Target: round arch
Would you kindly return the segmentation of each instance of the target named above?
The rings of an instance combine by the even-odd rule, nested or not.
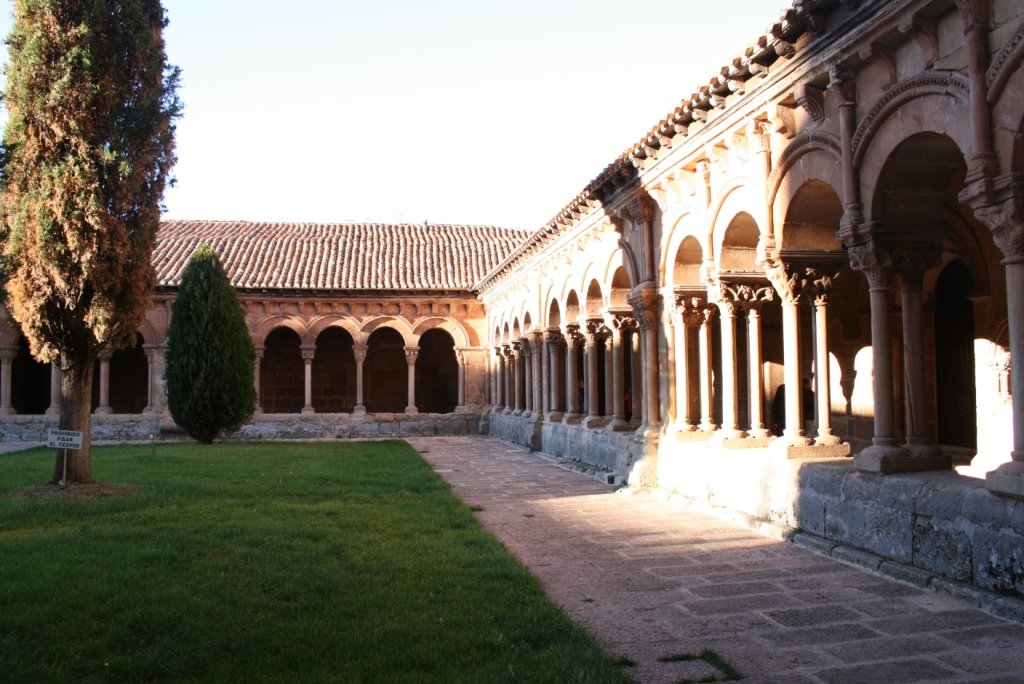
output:
[[[455,352],[456,341],[447,330],[441,327],[436,327],[424,332],[419,341],[419,349],[415,365],[415,404],[419,412],[432,413],[452,413],[458,404],[458,363]]]
[[[304,372],[304,362],[301,355],[302,336],[291,326],[286,324],[289,319],[280,319],[281,324],[267,332],[263,340],[264,349],[260,366],[260,405],[266,413],[301,413],[305,399]]]
[[[325,316],[318,319],[308,326],[308,336],[315,340],[327,329],[333,327],[339,328],[347,332],[354,341],[360,336],[360,330],[358,325],[352,318],[345,316]]]
[[[400,332],[389,325],[386,319],[377,319],[381,324],[375,327],[367,339],[367,354],[363,365],[364,381],[364,402],[368,413],[402,413],[406,409],[408,398],[408,362],[406,354],[406,337]]]
[[[393,316],[386,315],[375,317],[364,322],[361,327],[360,334],[363,342],[368,344],[369,337],[376,331],[382,327],[386,327],[391,329],[398,333],[403,339],[403,344],[413,346],[415,345],[415,335],[412,328],[405,319]],[[356,339],[358,344],[361,339]]]
[[[711,213],[709,250],[705,257],[718,263],[725,234],[728,228],[733,225],[736,216],[742,213],[750,216],[757,229],[759,236],[765,233],[757,218],[764,213],[763,200],[759,200],[755,187],[743,178],[738,178],[725,189],[720,200]]]
[[[273,315],[260,320],[255,325],[252,330],[255,343],[266,345],[266,339],[270,333],[279,328],[287,328],[293,331],[298,337],[301,344],[313,343],[306,325],[302,319],[293,316],[279,315]]]
[[[690,211],[679,216],[666,236],[660,253],[661,261],[659,268],[660,281],[669,287],[681,284],[673,280],[673,270],[680,247],[688,238],[696,240],[701,249],[702,253],[707,251],[707,239],[710,232],[702,224],[703,218],[697,211]]]
[[[434,329],[441,329],[447,332],[452,338],[456,347],[467,347],[472,345],[469,335],[460,322],[449,318],[437,317],[430,317],[422,319],[416,321],[412,328],[412,336],[418,340],[428,331]]]
[[[826,184],[838,196],[838,189],[842,187],[842,176],[841,157],[838,150],[820,143],[813,143],[796,149],[792,157],[784,161],[777,178],[773,180],[769,197],[773,231],[776,241],[780,241],[780,233],[793,202],[797,195],[808,183],[815,182]]]

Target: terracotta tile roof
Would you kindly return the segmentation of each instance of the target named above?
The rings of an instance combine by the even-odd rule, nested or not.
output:
[[[344,223],[332,224],[243,222],[239,221],[163,221],[160,226],[153,256],[159,286],[176,287],[191,255],[200,244],[207,243],[217,252],[233,285],[239,289],[408,290],[469,289],[510,254],[531,232],[491,226]]]

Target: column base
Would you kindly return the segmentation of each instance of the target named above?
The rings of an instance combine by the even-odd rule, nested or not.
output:
[[[559,411],[550,411],[545,418],[546,421],[554,423],[561,422],[563,417],[563,413]]]
[[[60,407],[50,407],[46,409],[44,416],[53,417],[60,415]]]
[[[934,470],[949,470],[951,466],[951,458],[941,452],[937,455],[931,454],[914,454],[906,448],[893,445],[874,445],[854,456],[854,464],[857,469],[863,472],[886,474],[906,472],[916,472]]]
[[[826,446],[836,446],[843,443],[841,438],[830,433],[818,434],[814,439],[815,444]]]
[[[366,415],[367,411],[365,405],[356,405],[353,409],[353,415]]]
[[[112,408],[108,406],[99,406],[94,410],[93,415],[108,415],[112,414]]]
[[[463,405],[457,405],[454,409],[454,413],[459,414],[471,413],[470,407]],[[365,413],[365,408],[364,411]]]
[[[753,428],[747,432],[747,437],[755,439],[764,439],[772,437],[772,432],[764,428]]]
[[[1024,499],[1024,454],[1013,453],[1014,460],[1000,465],[993,471],[986,473],[986,488],[994,494],[1019,499]]]
[[[11,407],[0,407],[0,415],[16,415],[16,410]]]
[[[613,431],[620,432],[631,431],[629,430],[635,429],[621,416],[613,416],[610,426]]]
[[[748,435],[746,432],[735,427],[725,428],[719,429],[718,435],[722,439],[739,439],[744,438]]]
[[[579,413],[569,413],[564,416],[563,422],[566,424],[570,424],[574,425],[582,423],[584,417]]]
[[[404,412],[407,415],[417,415],[419,412],[417,406],[409,406],[405,407]]]
[[[702,432],[715,432],[718,428],[717,424],[710,422],[705,421],[700,423],[698,428]]]
[[[582,423],[584,427],[596,429],[597,428],[603,427],[608,424],[608,418],[601,416],[596,416],[588,415],[583,421]]]
[[[300,415],[307,416],[315,414],[315,409],[311,406],[305,406],[300,410]]]

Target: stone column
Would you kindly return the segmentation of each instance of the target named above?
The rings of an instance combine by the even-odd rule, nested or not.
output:
[[[604,369],[605,389],[604,417],[609,417],[613,414],[614,410],[614,351],[612,332],[609,328],[601,342],[604,350]]]
[[[504,379],[505,374],[504,369],[505,359],[502,348],[499,345],[494,348],[496,358],[495,369],[495,395],[494,411],[499,412],[505,406]]]
[[[705,432],[717,430],[717,426],[714,422],[713,411],[713,382],[711,349],[712,345],[712,325],[717,308],[713,306],[706,306],[700,311],[701,317],[701,329],[699,337],[699,352],[700,366],[699,370],[700,386],[701,421],[698,428]]]
[[[464,349],[456,349],[455,354],[457,362],[457,400],[456,413],[466,409],[466,367],[467,361]]]
[[[629,341],[630,345],[631,395],[631,403],[632,413],[630,417],[630,424],[634,429],[640,426],[643,420],[643,373],[641,363],[641,347],[639,331],[635,330],[631,332]]]
[[[842,183],[844,211],[839,232],[846,238],[856,240],[855,232],[864,224],[863,213],[860,200],[859,182],[857,170],[854,164],[852,142],[857,125],[856,116],[856,76],[850,69],[834,67],[830,72],[829,90],[838,95],[840,144],[842,159]]]
[[[600,394],[598,349],[603,343],[601,338],[607,331],[602,322],[592,320],[587,323],[585,339],[586,375],[587,417],[585,423],[588,427],[593,427],[602,423],[600,412]]]
[[[61,371],[56,363],[51,363],[50,392],[50,406],[45,410],[45,415],[50,416],[60,416]]]
[[[108,415],[113,413],[109,403],[109,373],[110,361],[112,354],[109,350],[105,350],[98,356],[99,364],[99,399],[98,404],[94,412],[95,415]]]
[[[254,415],[258,415],[262,414],[261,399],[261,371],[262,359],[265,348],[263,345],[254,345],[254,372],[253,383],[255,398]]]
[[[831,428],[830,363],[828,337],[828,300],[832,278],[826,275],[816,280],[813,293],[814,299],[815,323],[814,327],[815,337],[815,381],[817,426],[816,444],[827,445],[838,445],[842,439],[832,434]]]
[[[692,297],[689,301],[678,301],[675,336],[676,425],[677,431],[688,432],[695,431],[699,418],[694,416],[691,407],[692,384],[690,378],[690,349],[693,342],[694,330],[700,326],[702,318],[699,308],[700,300]]]
[[[524,337],[520,339],[521,358],[520,362],[523,370],[523,386],[522,390],[523,400],[523,410],[522,415],[528,417],[532,414],[533,406],[532,350],[528,339]]]
[[[737,352],[735,340],[735,319],[738,306],[723,287],[722,297],[715,302],[719,310],[721,320],[720,329],[722,368],[722,416],[721,435],[726,438],[736,438],[743,437],[747,434],[739,429],[738,420],[739,399],[737,381]]]
[[[784,360],[785,408],[786,419],[783,437],[790,446],[807,446],[813,441],[804,436],[803,424],[800,337],[799,307],[804,299],[803,290],[806,283],[802,269],[796,271],[780,263],[766,268],[769,279],[782,299]]]
[[[415,366],[419,348],[418,346],[408,346],[404,348],[407,365],[407,405],[404,410],[404,414],[413,415],[418,414],[418,410],[415,400]]]
[[[579,423],[581,419],[579,396],[578,365],[578,345],[581,340],[578,325],[570,324],[565,326],[564,336],[566,347],[565,378],[564,385],[567,411],[563,420],[567,423]]]
[[[991,109],[987,98],[988,90],[986,75],[989,65],[989,50],[988,41],[990,8],[989,0],[955,0],[962,19],[970,84],[970,105],[972,132],[972,152],[969,159],[966,182],[970,184],[999,173],[999,161],[993,150],[991,118]]]
[[[504,391],[503,402],[504,408],[503,413],[510,414],[514,412],[514,352],[511,344],[502,346],[502,353],[504,358],[503,369],[503,376],[502,380]]]
[[[986,487],[995,494],[1024,499],[1024,286],[1024,182],[1007,179],[1005,191],[1009,196],[987,206],[975,208],[975,215],[992,230],[995,243],[1005,256],[1003,263],[1006,275],[1007,321],[1011,370],[1010,374],[1012,409],[1012,444],[1011,459],[986,475]]]
[[[607,317],[606,324],[612,332],[612,347],[611,351],[612,363],[612,415],[611,428],[615,431],[626,431],[632,429],[625,419],[624,399],[625,387],[624,364],[624,334],[630,330],[635,324],[631,318],[621,315],[616,315]]]
[[[301,415],[311,415],[315,413],[312,403],[312,390],[311,386],[312,376],[312,362],[315,356],[316,347],[314,343],[311,345],[300,345],[301,356],[304,362],[304,405],[301,410]]]
[[[0,349],[0,415],[12,415],[16,413],[12,406],[11,397],[11,381],[12,363],[17,354],[17,349],[11,348]]]
[[[355,404],[353,408],[353,415],[366,415],[366,407],[364,401],[364,363],[367,355],[368,349],[365,345],[353,345],[353,351],[355,360],[356,390]]]
[[[646,285],[639,295],[631,300],[636,321],[640,330],[640,344],[642,348],[641,356],[642,404],[641,421],[649,429],[659,428],[661,423],[660,416],[659,359],[658,342],[660,294],[652,286]],[[638,399],[634,393],[634,410],[638,405]]]
[[[848,249],[852,267],[864,273],[869,282],[873,368],[874,433],[872,445],[855,456],[855,467],[866,472],[888,473],[901,471],[900,462],[908,453],[896,444],[893,387],[892,336],[890,325],[891,306],[890,289],[892,263],[890,253],[874,242],[853,246]]]
[[[900,251],[901,295],[902,308],[905,408],[907,443],[905,447],[914,463],[913,470],[949,469],[952,465],[952,459],[935,446],[928,437],[927,416],[924,387],[925,375],[921,293],[924,273],[928,266],[926,262],[938,265],[940,257],[939,248],[928,245],[913,244]]]
[[[540,404],[541,418],[546,418],[551,410],[550,399],[551,372],[549,360],[550,356],[546,339],[546,333],[539,333],[538,352],[540,357],[541,367],[541,372],[538,381],[540,388]]]
[[[763,354],[760,309],[764,302],[774,301],[774,290],[770,287],[750,288],[749,297],[745,302],[747,316],[749,380],[749,403],[750,425],[749,436],[756,438],[764,438],[771,435],[764,425],[764,397]]]
[[[542,387],[543,389],[543,336],[539,333],[532,333],[530,343],[530,354],[532,370],[532,379],[531,386],[533,415],[543,417],[544,413]]]
[[[518,340],[510,344],[511,358],[512,384],[512,391],[513,395],[511,403],[513,411],[515,415],[521,415],[524,409],[523,402],[523,391],[524,383],[523,379],[524,373],[523,364],[524,354],[522,345]]]
[[[563,341],[561,332],[557,329],[548,329],[547,344],[549,352],[549,412],[546,417],[550,422],[558,422],[562,420],[563,415],[560,391],[561,364],[559,360],[560,354],[560,347]]]

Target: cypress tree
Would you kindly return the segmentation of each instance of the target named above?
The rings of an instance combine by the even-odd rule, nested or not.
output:
[[[172,317],[168,332],[165,375],[169,407],[176,424],[201,443],[211,443],[221,432],[237,430],[253,413],[255,406],[254,370],[255,358],[254,346],[245,321],[244,312],[218,258],[212,248],[203,244],[193,255],[183,274],[178,294],[172,309]]]
[[[163,193],[174,160],[174,122],[182,106],[176,95],[178,69],[167,64],[162,33],[167,21],[159,0],[16,0],[4,98],[8,113],[0,162],[0,240],[3,244],[1,267],[8,310],[21,327],[35,359],[55,363],[61,372],[60,428],[83,432],[83,449],[69,453],[67,479],[73,482],[91,481],[89,437],[92,372],[98,353],[132,344],[150,302],[156,276],[151,261]],[[61,478],[61,459],[58,454],[54,480]]]

